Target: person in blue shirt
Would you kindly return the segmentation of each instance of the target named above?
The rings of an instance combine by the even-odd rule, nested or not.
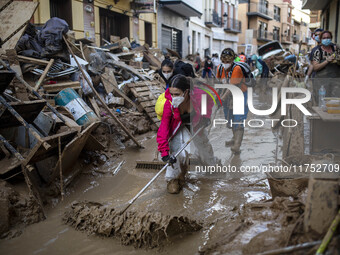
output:
[[[256,57],[258,56],[254,54],[252,57],[252,60],[255,61],[255,65],[259,72],[257,76],[263,78],[268,78],[269,72],[269,68],[267,64],[260,58],[262,57]]]

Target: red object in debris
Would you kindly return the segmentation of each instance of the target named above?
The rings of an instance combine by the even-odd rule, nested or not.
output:
[[[49,80],[49,82],[48,80],[46,84],[57,84],[57,81],[55,81]]]

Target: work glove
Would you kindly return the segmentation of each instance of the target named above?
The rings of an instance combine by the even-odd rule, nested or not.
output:
[[[172,165],[173,164],[177,162],[177,160],[175,156],[171,155],[172,156],[168,155],[163,157],[162,156],[162,161],[165,162],[167,162]]]

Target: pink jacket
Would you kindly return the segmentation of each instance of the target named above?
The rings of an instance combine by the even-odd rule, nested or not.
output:
[[[174,108],[170,102],[172,99],[168,88],[165,92],[165,98],[169,100],[167,100],[164,106],[163,114],[160,126],[158,130],[157,136],[158,150],[161,154],[162,157],[169,155],[169,142],[173,136],[177,133],[182,123],[179,110],[178,108]],[[212,112],[212,108],[214,103],[211,97],[207,94],[207,114],[201,117],[201,95],[206,93],[202,89],[194,88],[190,95],[191,101],[194,109],[196,113],[193,118],[192,123],[194,127],[198,124],[203,117],[210,118]]]

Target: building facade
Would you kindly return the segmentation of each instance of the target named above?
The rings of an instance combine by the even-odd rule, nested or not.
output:
[[[174,50],[184,57],[189,54],[190,38],[189,29],[190,17],[201,17],[203,13],[202,12],[202,5],[199,3],[202,1],[188,0],[175,1],[171,0],[159,0],[157,12],[158,19],[157,20],[158,28],[157,26],[158,36],[159,48],[165,52],[167,48]]]
[[[298,47],[296,45],[300,39],[300,34],[304,39],[303,44],[308,45],[310,35],[308,27],[309,19],[309,13],[303,12],[298,8],[295,15],[296,17],[294,20],[294,7],[297,7],[291,0],[241,0],[239,6],[239,18],[245,25],[243,27],[239,42],[239,51],[247,51],[247,54],[253,54],[257,52],[257,48],[273,40],[279,41],[284,48],[293,51],[298,51]],[[307,51],[309,47],[305,47]],[[294,28],[296,24],[297,29]]]
[[[333,42],[340,44],[340,40],[340,0],[326,0],[322,1],[318,0],[304,0],[303,4],[303,8],[308,9],[309,9],[315,13],[316,13],[316,18],[315,19],[316,23],[320,22],[320,27],[326,30],[328,30],[332,32],[333,36]],[[321,12],[320,19],[321,20],[317,20],[318,16],[318,12],[317,11]],[[314,18],[313,16],[313,20],[314,22]]]
[[[43,24],[52,17],[58,17],[67,21],[71,30],[75,32],[76,38],[86,38],[95,41],[98,46],[104,44],[105,40],[110,42],[110,36],[117,36],[121,38],[127,37],[131,41],[135,41],[141,44],[147,43],[153,47],[158,47],[157,38],[157,16],[156,11],[148,13],[138,13],[134,8],[134,3],[139,1],[111,0],[33,0],[39,3],[39,7],[34,16],[34,23],[39,24]]]
[[[215,53],[220,54],[224,48],[231,48],[237,51],[238,37],[241,32],[241,22],[237,19],[238,15],[238,0],[204,0],[200,3],[202,4],[203,14],[200,18],[196,17],[190,19],[189,32],[189,39],[190,43],[189,48],[191,54],[200,53],[201,56],[210,56]]]
[[[298,7],[293,9],[294,30],[293,35],[293,43],[292,50],[296,53],[298,52],[299,48],[299,46],[302,53],[306,53],[311,50],[311,48],[315,46],[315,43],[313,39],[312,41],[311,34],[311,30],[309,26],[310,22],[310,11],[308,10],[301,10],[302,4],[300,1],[295,1],[298,3],[293,3],[294,7]],[[299,45],[300,41],[301,43],[301,48]]]

